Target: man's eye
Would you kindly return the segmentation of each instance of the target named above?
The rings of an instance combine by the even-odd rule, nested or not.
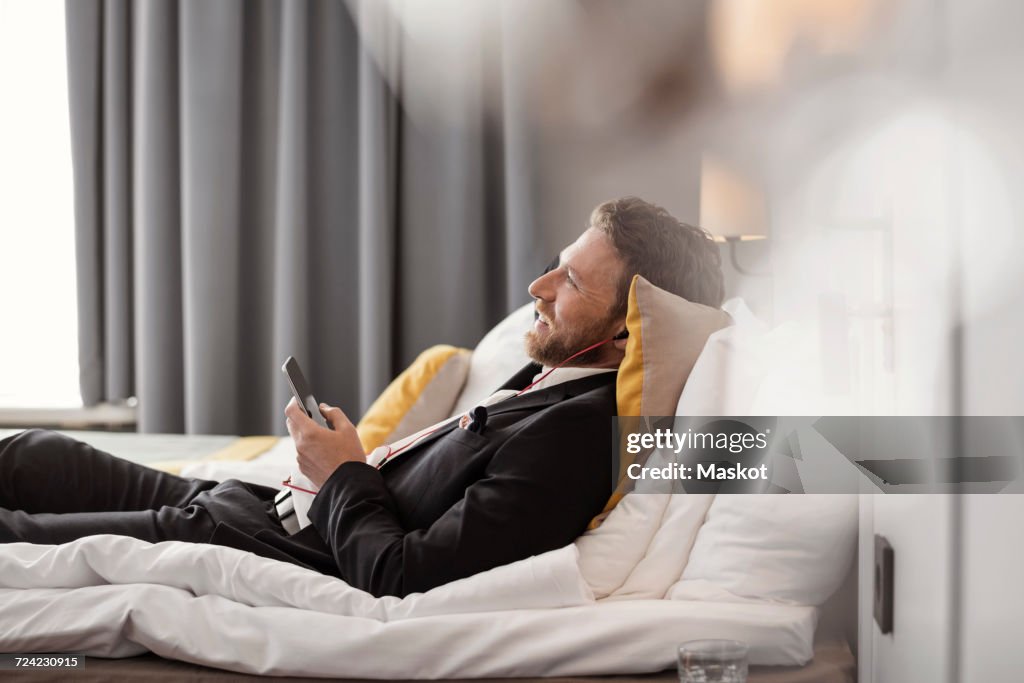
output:
[[[578,287],[575,281],[572,277],[571,275],[567,274],[567,280],[572,287],[574,288],[578,288]]]

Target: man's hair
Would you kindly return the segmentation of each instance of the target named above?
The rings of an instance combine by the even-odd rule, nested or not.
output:
[[[622,280],[619,284],[613,316],[625,315],[628,304],[629,287],[634,275],[639,274],[656,286],[693,302],[719,308],[724,297],[724,285],[719,250],[708,232],[698,227],[681,222],[663,208],[631,196],[604,202],[593,210],[590,221],[591,226],[606,234],[611,240],[624,265]]]

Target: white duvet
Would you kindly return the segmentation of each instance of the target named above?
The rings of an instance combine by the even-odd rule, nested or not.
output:
[[[811,658],[816,609],[801,606],[654,600],[596,600],[580,570],[574,545],[402,599],[373,597],[334,578],[230,548],[173,542],[154,544],[119,536],[95,536],[58,546],[12,544],[0,547],[0,650],[7,652],[72,652],[121,658],[149,650],[163,656],[249,673],[370,678],[422,678],[583,675],[658,671],[674,666],[674,646],[684,640],[713,637],[734,638],[749,642],[751,664],[802,664]]]

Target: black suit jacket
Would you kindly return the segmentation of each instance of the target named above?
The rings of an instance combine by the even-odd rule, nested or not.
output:
[[[376,595],[408,595],[571,543],[605,504],[613,487],[612,419],[615,414],[615,372],[598,374],[504,400],[490,407],[485,430],[479,434],[458,428],[456,420],[418,442],[379,469],[356,461],[342,464],[322,486],[308,514],[312,525],[288,538],[267,530],[249,536],[221,524],[211,541],[306,565],[344,579],[350,584]],[[518,389],[527,385],[540,367],[531,363],[502,387]]]

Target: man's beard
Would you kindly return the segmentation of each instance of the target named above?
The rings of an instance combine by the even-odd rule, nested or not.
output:
[[[568,329],[563,328],[557,331],[549,327],[548,334],[540,335],[532,328],[526,333],[524,341],[528,356],[536,362],[548,367],[558,366],[574,354],[589,346],[608,339],[612,320],[610,316],[579,327]],[[571,366],[583,366],[594,365],[601,360],[603,346],[599,346],[578,356],[566,365]]]

